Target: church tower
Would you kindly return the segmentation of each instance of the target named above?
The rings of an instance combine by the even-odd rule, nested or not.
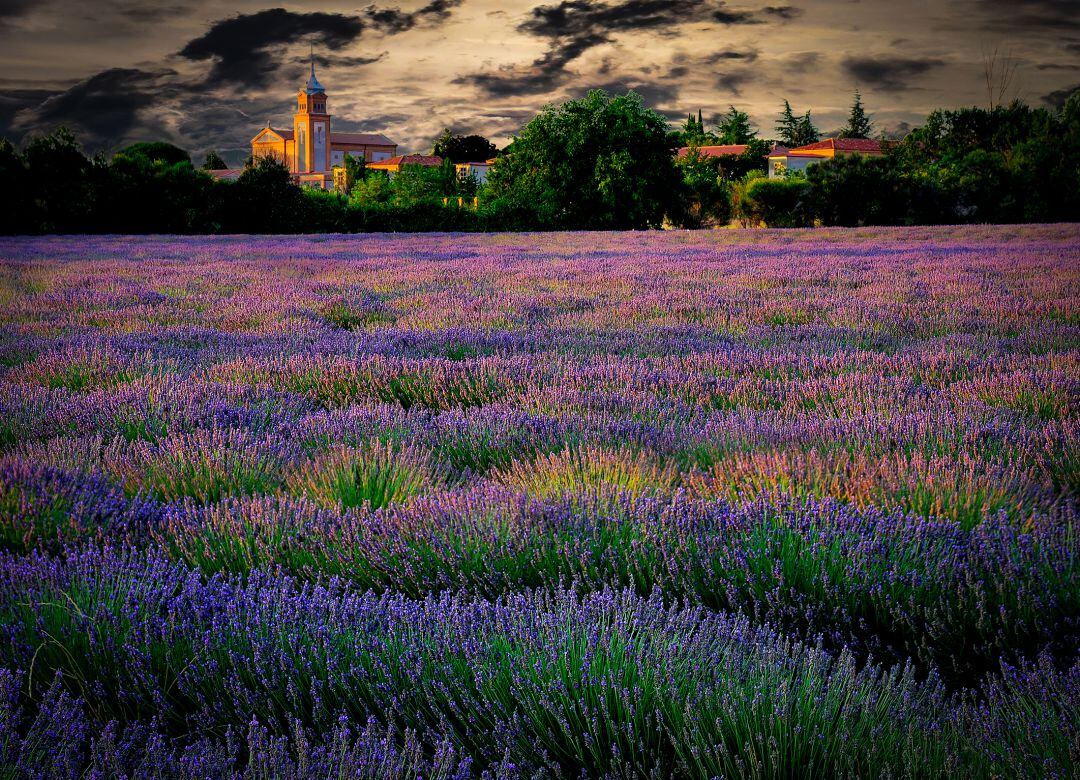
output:
[[[312,52],[310,77],[305,87],[298,92],[297,109],[294,118],[295,157],[293,171],[297,173],[326,172],[331,171],[330,138],[330,117],[326,109],[327,96],[323,87],[316,78],[314,59]]]

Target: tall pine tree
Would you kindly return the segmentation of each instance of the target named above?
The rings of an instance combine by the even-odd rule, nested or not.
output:
[[[809,110],[795,122],[795,132],[793,137],[794,143],[792,146],[805,146],[808,144],[813,144],[821,140],[821,132],[815,127],[812,119],[810,119],[810,111]]]
[[[775,131],[779,142],[789,148],[798,145],[796,136],[799,120],[795,117],[790,102],[786,99],[783,101],[784,107],[775,125]]]
[[[718,127],[720,144],[747,144],[756,137],[757,132],[751,128],[749,115],[745,112],[740,111],[733,106],[729,106],[729,111],[722,116]]]
[[[849,116],[847,126],[841,131],[841,137],[845,138],[866,139],[870,138],[872,131],[872,123],[863,106],[859,89],[854,90],[854,101]]]

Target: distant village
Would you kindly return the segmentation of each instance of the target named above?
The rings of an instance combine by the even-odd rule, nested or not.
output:
[[[297,103],[291,128],[275,128],[269,123],[251,139],[251,156],[254,161],[265,156],[276,158],[286,165],[298,185],[320,189],[342,189],[344,182],[346,156],[362,160],[367,170],[383,171],[391,178],[405,166],[440,167],[444,161],[439,155],[414,153],[398,154],[398,144],[382,133],[357,133],[332,130],[326,89],[317,78],[313,60],[308,81],[297,93]],[[781,178],[789,172],[802,171],[813,164],[832,158],[855,155],[881,157],[884,153],[881,141],[865,138],[828,138],[788,148],[776,143],[767,153],[767,173],[769,178]],[[677,157],[684,158],[691,154],[707,157],[739,157],[748,151],[750,144],[704,144],[678,148]],[[480,184],[484,183],[495,158],[454,163],[457,173],[462,180],[472,177]],[[216,179],[233,180],[238,179],[243,169],[227,168],[209,171]],[[700,113],[696,124],[703,133]]]

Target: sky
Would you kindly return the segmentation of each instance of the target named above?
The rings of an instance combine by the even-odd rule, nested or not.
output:
[[[306,80],[312,46],[335,130],[382,132],[399,144],[399,152],[424,152],[444,126],[461,133],[481,133],[502,147],[541,108],[601,87],[617,94],[633,88],[653,108],[674,120],[701,109],[708,125],[731,104],[748,112],[764,137],[770,137],[782,100],[788,99],[798,114],[808,110],[825,133],[841,128],[857,87],[877,129],[899,134],[920,123],[932,108],[986,105],[985,60],[992,52],[1016,68],[1005,98],[1019,97],[1036,106],[1057,107],[1080,82],[1080,0],[764,0],[656,0],[560,1],[430,0],[364,3],[235,1],[229,5],[193,0],[0,0],[0,134],[17,143],[62,124],[72,127],[89,152],[112,151],[137,140],[168,140],[190,150],[198,161],[211,148],[236,165],[250,152],[250,139],[268,122],[290,128],[296,92]]]

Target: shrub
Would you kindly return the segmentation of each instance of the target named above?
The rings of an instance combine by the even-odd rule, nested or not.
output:
[[[748,181],[739,202],[739,216],[748,224],[787,228],[805,226],[811,223],[806,201],[810,189],[806,180],[798,176],[791,176],[786,178],[776,179],[754,178]]]
[[[288,486],[293,493],[304,496],[323,506],[347,508],[366,506],[375,509],[406,500],[446,481],[442,470],[432,462],[430,456],[412,447],[402,447],[389,443],[369,442],[359,447],[340,447],[299,468],[289,479]]]
[[[603,495],[613,497],[621,494],[636,495],[671,491],[679,476],[672,465],[662,466],[653,458],[645,453],[627,448],[608,450],[590,446],[567,448],[555,454],[542,454],[530,461],[516,463],[496,473],[494,478],[497,482],[541,498]]]

